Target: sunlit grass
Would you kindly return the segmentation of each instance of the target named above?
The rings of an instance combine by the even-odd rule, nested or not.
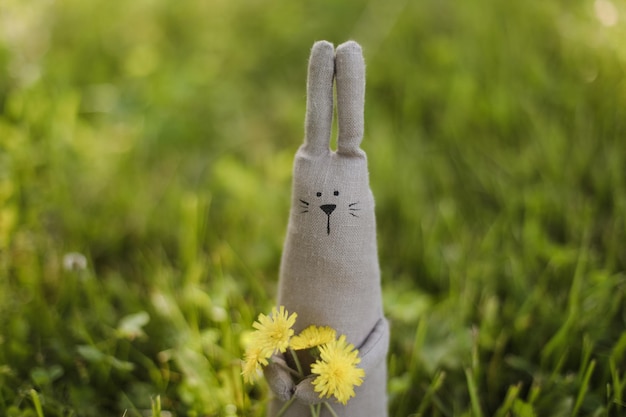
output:
[[[500,2],[405,1],[281,2],[269,7],[263,2],[70,1],[6,1],[0,2],[0,414],[10,416],[263,416],[269,393],[266,384],[243,385],[240,363],[248,330],[257,315],[272,308],[288,210],[292,159],[302,137],[306,60],[313,41],[324,38],[337,43],[354,37],[364,48],[368,74],[365,147],[377,206],[378,234],[386,313],[392,324],[388,390],[390,415],[611,416],[626,413],[626,171],[626,102],[624,26],[626,11],[618,1]]]

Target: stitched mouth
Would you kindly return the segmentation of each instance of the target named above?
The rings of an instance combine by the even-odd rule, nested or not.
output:
[[[329,236],[330,232],[330,216],[337,206],[334,204],[325,204],[320,206],[320,208],[327,216],[327,233]]]

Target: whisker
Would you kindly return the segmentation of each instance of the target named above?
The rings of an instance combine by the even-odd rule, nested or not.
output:
[[[308,210],[304,210],[299,213],[307,213],[310,211]]]
[[[305,201],[301,199],[299,199],[299,201],[307,206],[309,205],[309,202]]]
[[[359,211],[362,209],[358,208],[349,208],[350,211]]]
[[[359,202],[353,202],[355,203],[351,203],[347,206],[351,207],[355,205],[359,204]]]
[[[348,213],[351,215],[358,218],[359,216],[353,213]]]

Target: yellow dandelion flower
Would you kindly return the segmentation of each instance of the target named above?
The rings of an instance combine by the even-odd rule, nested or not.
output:
[[[255,337],[258,346],[266,355],[269,351],[269,356],[276,352],[285,352],[289,346],[289,342],[294,333],[293,326],[297,317],[296,313],[289,315],[284,306],[280,306],[280,310],[274,307],[270,316],[259,314],[258,321],[254,322],[253,326],[257,331]]]
[[[324,345],[320,346],[320,360],[316,361],[311,367],[312,373],[319,375],[313,380],[314,390],[320,394],[320,398],[333,396],[341,403],[345,405],[350,398],[355,396],[354,387],[361,385],[365,376],[364,370],[356,366],[360,361],[357,351],[352,344],[348,344],[344,334],[338,339],[330,342]]]
[[[246,350],[242,367],[242,374],[245,382],[253,384],[252,383],[259,379],[262,370],[261,365],[265,366],[268,365],[267,356],[260,347],[253,345]]]
[[[336,339],[336,331],[330,327],[326,326],[319,326],[312,325],[303,330],[300,334],[293,337],[290,342],[290,347],[295,350],[307,349],[328,343]]]

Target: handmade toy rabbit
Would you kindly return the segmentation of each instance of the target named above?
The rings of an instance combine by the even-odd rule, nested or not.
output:
[[[310,325],[331,326],[358,349],[365,375],[362,385],[355,389],[356,395],[345,405],[330,401],[338,416],[386,417],[386,357],[389,341],[388,323],[383,316],[373,196],[370,190],[366,154],[360,148],[364,126],[365,67],[361,47],[353,40],[340,45],[335,52],[332,44],[321,40],[313,45],[309,62],[304,143],[296,153],[293,174],[292,205],[280,271],[278,303],[291,312],[297,312],[298,318],[294,329],[297,334]],[[275,416],[285,402],[294,395],[298,398],[286,411],[285,416],[310,416],[309,404],[321,401],[309,378],[296,385],[283,367],[275,363],[265,368],[265,375],[276,397],[269,406],[269,416]],[[333,83],[335,79],[336,83],[338,124],[338,142],[336,152],[329,149],[333,112]],[[322,416],[330,416],[329,411],[322,406]]]

